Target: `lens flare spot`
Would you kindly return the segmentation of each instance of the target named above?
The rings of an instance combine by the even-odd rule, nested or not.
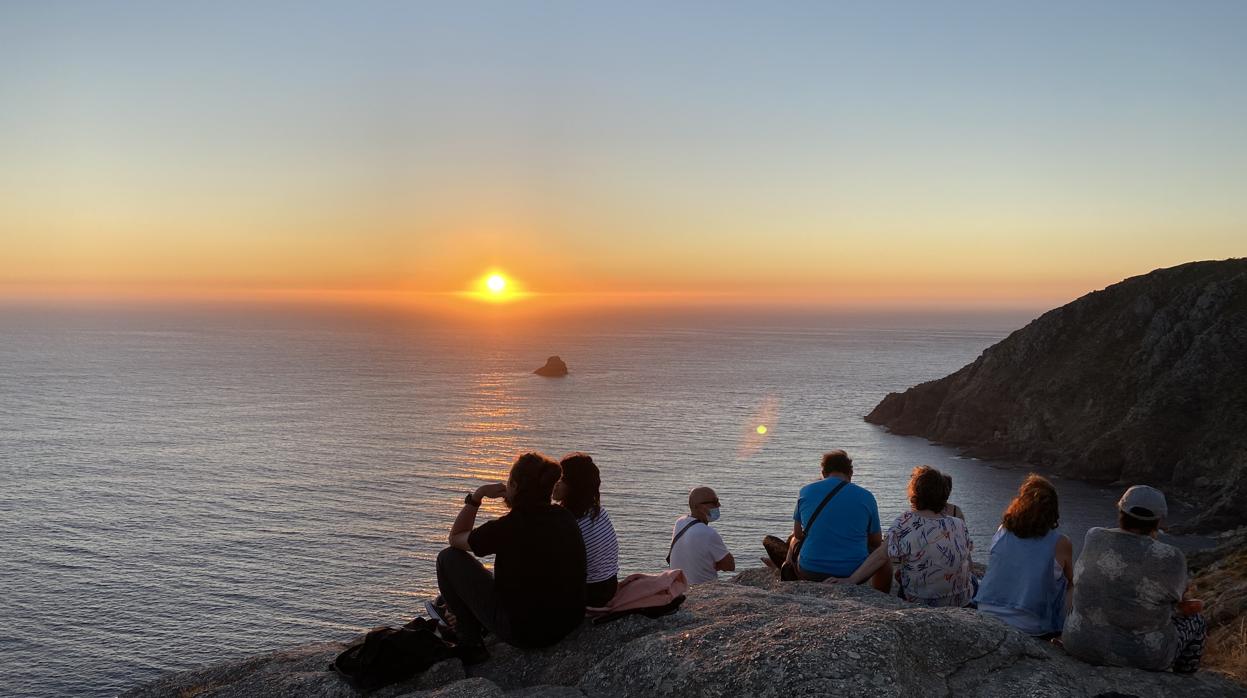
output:
[[[761,435],[762,434],[766,434],[768,430],[767,426],[763,425],[758,425],[756,428],[756,432]]]

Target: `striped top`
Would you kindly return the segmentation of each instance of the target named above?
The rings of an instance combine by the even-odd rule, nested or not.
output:
[[[591,512],[577,520],[584,543],[586,555],[586,583],[593,583],[603,581],[618,576],[618,544],[616,534],[610,519],[605,509],[600,509],[595,519]]]

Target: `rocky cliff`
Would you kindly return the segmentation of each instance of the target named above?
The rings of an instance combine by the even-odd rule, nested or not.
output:
[[[444,661],[413,681],[377,691],[373,696],[524,696],[578,697],[587,696],[853,696],[1095,696],[1115,692],[1142,698],[1181,695],[1188,698],[1247,696],[1247,689],[1209,672],[1188,676],[1089,666],[994,619],[966,609],[931,609],[914,606],[865,588],[778,582],[769,570],[745,570],[733,580],[696,587],[680,612],[660,619],[633,617],[600,626],[585,625],[552,649],[525,652],[493,644],[491,659],[465,673],[457,660]],[[354,692],[326,666],[346,645],[327,642],[173,674],[123,695],[133,698],[159,696],[235,697],[252,696],[354,696]]]
[[[981,457],[1019,460],[1050,468],[1069,477],[1108,482],[1148,483],[1200,497],[1207,505],[1193,526],[1199,529],[1223,529],[1247,523],[1247,263],[1247,259],[1189,263],[1130,278],[1046,313],[988,349],[972,363],[949,376],[888,395],[865,419],[898,434],[915,435],[956,446]]]

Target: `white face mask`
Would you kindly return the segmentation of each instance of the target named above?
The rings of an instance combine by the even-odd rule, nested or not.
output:
[[[720,509],[716,507],[708,510],[707,514],[710,522],[714,522],[720,519]]]

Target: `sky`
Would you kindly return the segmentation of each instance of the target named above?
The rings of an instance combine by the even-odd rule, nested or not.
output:
[[[0,296],[432,299],[474,289],[486,273],[503,273],[526,302],[661,303],[692,299],[825,305],[1049,306],[1157,267],[1247,254],[1247,2],[1117,2],[797,3],[504,3],[308,2],[232,3],[5,3],[0,6]]]

